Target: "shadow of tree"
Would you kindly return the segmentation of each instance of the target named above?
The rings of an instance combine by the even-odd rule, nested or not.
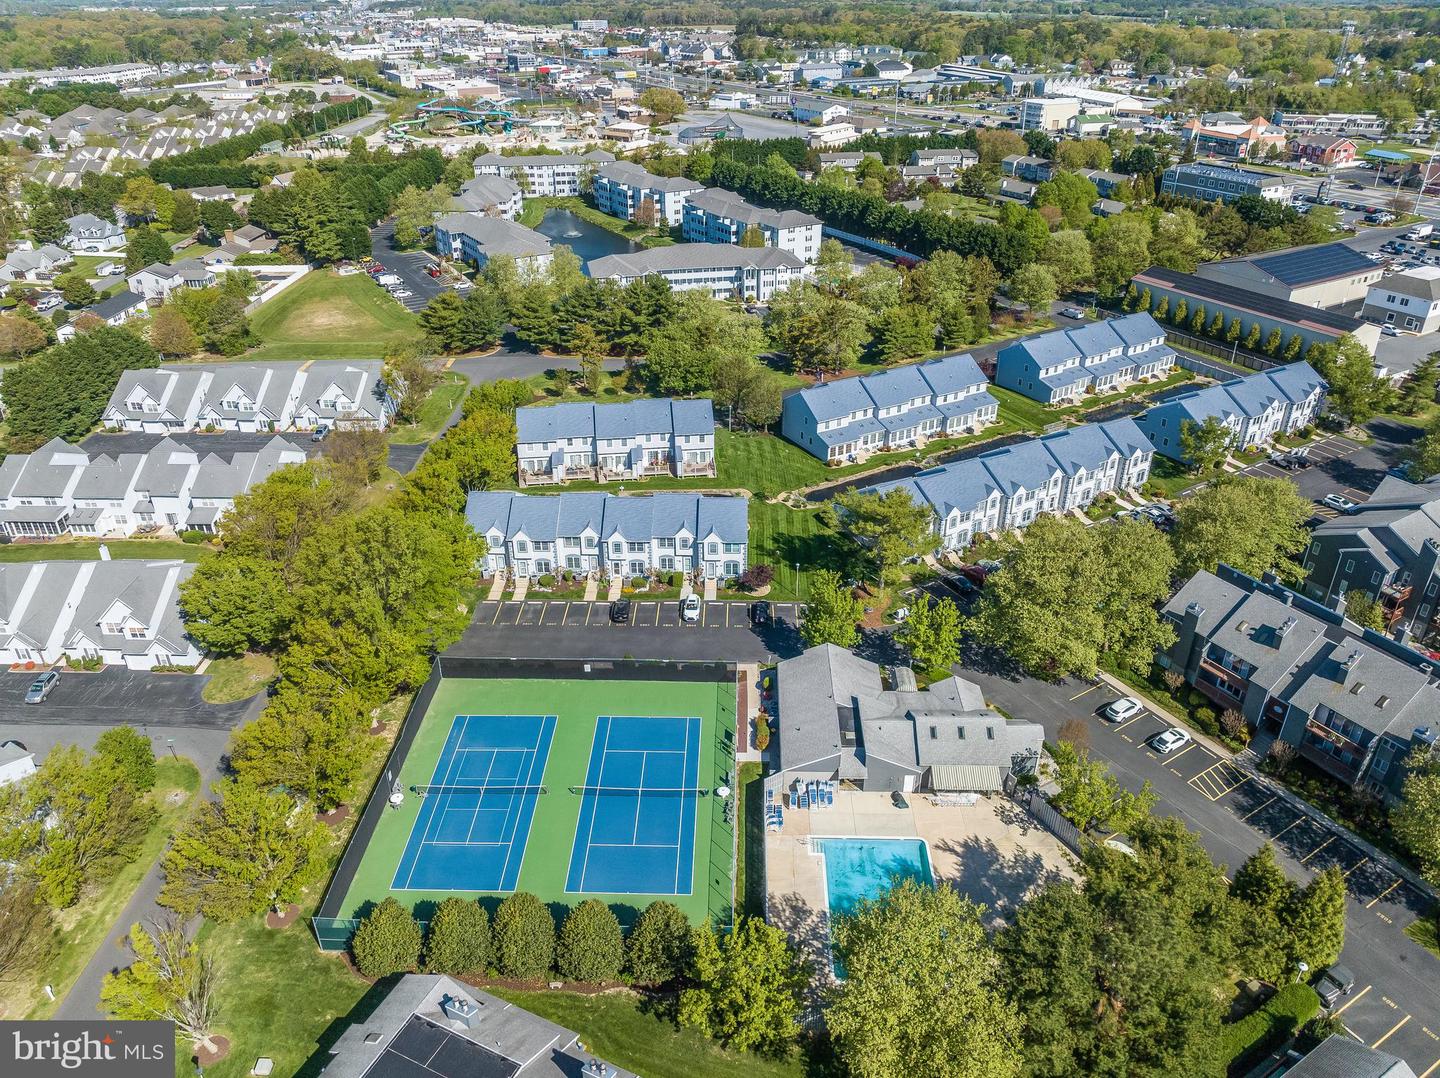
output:
[[[991,929],[1003,927],[1028,897],[1044,886],[1066,880],[1065,874],[1048,865],[1038,853],[1022,850],[1003,855],[994,842],[973,836],[959,840],[946,839],[933,844],[937,849],[952,856],[959,866],[958,873],[940,878],[939,882],[947,883],[971,899],[986,906],[986,926]],[[1005,820],[1013,826],[1038,827],[1018,806],[1010,806],[1029,822]]]

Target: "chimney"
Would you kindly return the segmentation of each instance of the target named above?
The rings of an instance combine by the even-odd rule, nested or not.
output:
[[[617,1072],[614,1067],[597,1058],[591,1057],[584,1065],[581,1072],[582,1078],[614,1078]]]
[[[111,555],[107,544],[101,543],[98,548],[98,556],[101,561],[111,561]]]
[[[1205,608],[1197,602],[1191,602],[1186,607],[1181,622],[1181,627],[1185,632],[1193,634],[1197,631],[1200,618],[1205,614]]]
[[[1297,619],[1292,616],[1286,618],[1282,624],[1277,628],[1276,633],[1277,641],[1283,641],[1286,637],[1288,633],[1297,623]]]
[[[234,239],[234,230],[228,228],[223,231],[223,241],[226,243],[233,243]]]
[[[1359,650],[1354,650],[1340,663],[1341,676],[1340,680],[1342,684],[1347,683],[1352,673],[1357,669],[1361,654]]]
[[[478,1023],[479,1016],[477,1005],[466,997],[454,997],[446,995],[441,1001],[441,1012],[448,1018],[468,1028],[474,1028]]]

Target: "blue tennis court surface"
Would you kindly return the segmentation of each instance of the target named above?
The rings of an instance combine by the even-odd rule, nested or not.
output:
[[[426,796],[411,831],[392,884],[392,890],[514,891],[517,882],[538,794],[531,788],[541,783],[556,722],[555,716],[477,716],[456,716],[431,778],[431,786],[458,788],[437,790]]]
[[[597,721],[565,890],[572,893],[676,895],[691,893],[700,741],[700,718],[601,717]]]

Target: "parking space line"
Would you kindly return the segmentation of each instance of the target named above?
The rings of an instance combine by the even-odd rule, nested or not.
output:
[[[494,625],[498,619],[499,614],[503,604],[497,602],[494,612],[492,616],[491,625]]]
[[[1251,817],[1271,804],[1279,798],[1279,794],[1273,796],[1268,800],[1259,806],[1240,818],[1242,822],[1248,821]]]
[[[1070,698],[1070,701],[1073,702],[1100,687],[1101,682],[1090,686],[1076,695]]]
[[[590,623],[590,619],[596,604],[592,602],[586,604],[585,624],[587,627]]]
[[[1306,863],[1309,859],[1335,841],[1340,836],[1336,835],[1331,835],[1327,840],[1316,847],[1300,860],[1301,865]]]
[[[1372,1050],[1377,1048],[1382,1044],[1407,1023],[1411,1020],[1411,1016],[1408,1014],[1403,1018],[1385,1034],[1376,1041],[1370,1046]]]
[[[1130,725],[1138,721],[1142,718],[1146,717],[1147,713],[1143,711],[1142,712],[1119,726],[1114,728],[1116,732],[1123,730]]]
[[[1397,888],[1401,886],[1404,881],[1400,878],[1397,878],[1394,883],[1383,892],[1368,903],[1365,908],[1369,909],[1373,907]]]
[[[1334,1012],[1331,1017],[1337,1017],[1367,994],[1374,985],[1368,985]]]
[[[1440,1059],[1438,1059],[1432,1065],[1418,1076],[1418,1078],[1429,1078],[1440,1066]]]
[[[1278,832],[1271,836],[1271,841],[1277,840],[1281,835],[1309,818],[1302,813],[1292,822]]]
[[[1172,764],[1196,746],[1194,742],[1193,742],[1173,757],[1168,760],[1167,763]]]
[[[1367,856],[1349,870],[1348,870],[1343,874],[1346,879],[1349,875],[1368,863],[1370,859]]]

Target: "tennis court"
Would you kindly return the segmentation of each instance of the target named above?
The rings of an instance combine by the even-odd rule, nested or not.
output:
[[[425,801],[412,827],[390,888],[394,890],[511,891],[516,887],[555,726],[556,716],[471,715],[455,717],[428,786],[416,788]]]
[[[577,824],[566,888],[569,893],[676,895],[690,893],[697,805],[701,792],[697,788],[701,720],[697,717],[600,716],[597,720]]]

